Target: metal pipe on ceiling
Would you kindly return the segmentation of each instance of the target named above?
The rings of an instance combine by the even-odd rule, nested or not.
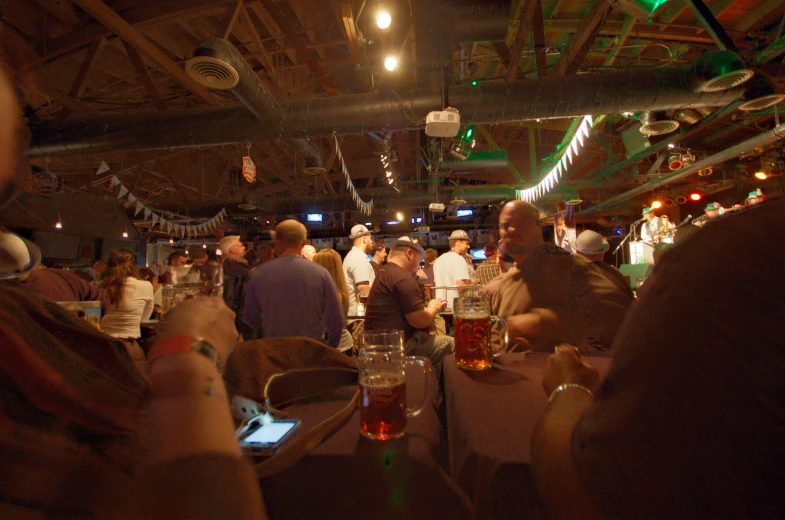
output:
[[[422,129],[427,113],[441,108],[440,94],[421,89],[401,92],[379,92],[292,101],[283,107],[283,118],[280,124],[261,121],[244,108],[212,108],[160,113],[141,113],[84,119],[38,121],[31,129],[34,137],[26,155],[33,157],[125,150],[160,149],[269,140],[396,131]],[[510,83],[490,82],[474,86],[460,86],[452,89],[449,103],[460,111],[462,122],[469,124],[498,124],[544,119],[652,110],[668,110],[686,107],[724,106],[740,97],[744,91],[740,88],[720,92],[696,93],[689,87],[693,74],[690,67],[666,67],[651,69],[635,69],[599,74],[579,74],[568,79],[551,77],[526,79]]]
[[[663,176],[657,179],[632,189],[626,192],[579,212],[578,216],[588,215],[601,209],[616,205],[638,195],[646,193],[659,187],[682,179],[702,169],[728,161],[756,148],[763,147],[785,138],[785,124],[781,124],[773,129],[715,154],[695,162],[690,166]]]
[[[194,57],[187,62],[186,69],[192,78],[207,88],[221,90],[230,90],[237,98],[259,121],[269,125],[281,124],[283,113],[280,105],[274,96],[262,82],[234,45],[224,39],[209,37],[203,41],[194,52]],[[306,138],[293,138],[283,140],[296,154],[304,158],[306,171],[313,174],[324,172],[321,150]]]

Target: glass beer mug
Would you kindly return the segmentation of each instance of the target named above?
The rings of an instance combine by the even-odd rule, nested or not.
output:
[[[510,347],[509,334],[506,322],[498,316],[491,316],[489,303],[483,297],[469,296],[454,299],[454,318],[455,342],[454,354],[457,366],[464,369],[473,370],[484,370],[492,367],[494,356],[507,351]],[[491,323],[499,323],[504,330],[501,349],[495,353],[492,348],[491,335]]]
[[[364,332],[359,352],[359,370],[361,435],[376,440],[388,440],[400,437],[406,432],[407,419],[419,415],[426,405],[430,391],[430,381],[429,372],[433,370],[428,358],[418,357],[408,357],[404,355],[404,339],[403,332],[398,330]],[[418,366],[422,371],[426,382],[423,400],[416,409],[407,408],[406,381],[406,364]]]

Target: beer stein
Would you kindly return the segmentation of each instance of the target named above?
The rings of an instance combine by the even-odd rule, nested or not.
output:
[[[179,266],[169,269],[172,276],[172,284],[163,284],[162,289],[162,311],[165,313],[182,301],[199,296],[223,296],[223,267],[221,263],[213,264],[208,263],[199,265],[185,266]]]
[[[505,352],[510,348],[509,333],[506,322],[498,316],[491,316],[489,303],[482,297],[469,296],[456,298],[454,302],[455,358],[457,367],[470,370],[483,370],[491,368],[494,356]],[[504,330],[501,349],[497,352],[493,351],[491,339],[491,326],[494,322],[500,324]]]
[[[408,357],[404,355],[404,336],[401,330],[364,331],[358,357],[359,365],[360,407],[361,435],[376,440],[391,440],[402,436],[406,433],[407,419],[419,415],[424,408],[431,393],[429,372],[433,370],[428,358],[418,357]],[[418,366],[423,372],[426,382],[424,396],[419,406],[413,409],[407,408],[406,383],[406,364]]]

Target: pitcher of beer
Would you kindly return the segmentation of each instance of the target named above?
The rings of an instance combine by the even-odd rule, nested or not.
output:
[[[453,307],[454,316],[455,346],[454,350],[456,365],[461,368],[471,370],[484,370],[492,367],[494,356],[507,351],[510,347],[509,334],[506,322],[498,316],[491,316],[489,303],[485,298],[474,296],[455,298]],[[502,348],[497,352],[493,351],[491,339],[491,323],[498,323],[503,327]]]
[[[363,335],[363,341],[359,351],[359,370],[361,435],[376,440],[388,440],[400,437],[406,432],[407,419],[419,415],[426,405],[430,391],[430,380],[429,373],[432,369],[429,359],[421,357],[408,357],[404,355],[404,336],[401,330],[366,331]],[[425,376],[426,384],[423,400],[416,409],[407,409],[406,385],[406,364],[418,366]]]

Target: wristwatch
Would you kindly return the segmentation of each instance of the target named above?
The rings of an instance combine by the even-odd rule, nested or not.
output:
[[[216,349],[209,343],[202,339],[184,335],[165,337],[154,344],[147,357],[147,361],[150,363],[159,358],[172,354],[182,354],[191,352],[195,352],[203,355],[215,363],[218,361],[218,355]]]

